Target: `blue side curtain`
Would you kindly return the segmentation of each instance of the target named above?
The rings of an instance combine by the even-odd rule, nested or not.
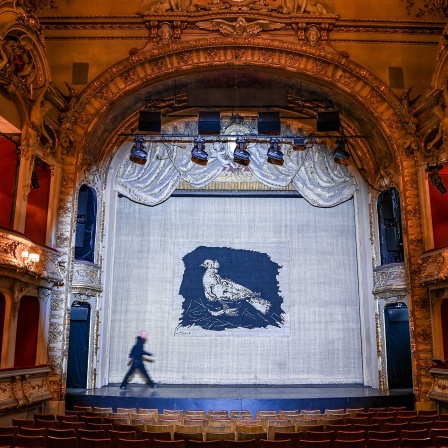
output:
[[[385,315],[386,349],[389,389],[412,388],[412,375],[411,358],[410,337],[408,308],[404,305],[398,307],[395,305],[388,305],[384,311]]]
[[[82,240],[83,244],[79,247],[75,247],[75,259],[94,262],[95,237],[96,229],[96,224],[97,204],[95,191],[85,185],[80,187],[80,191],[87,191],[87,205],[85,215],[85,225],[78,229],[77,227],[77,231],[83,231],[83,235]],[[79,216],[79,209],[78,214]]]
[[[90,320],[90,304],[75,302],[71,308],[69,343],[68,356],[67,375],[66,388],[80,388],[85,389],[87,386],[87,376],[88,360],[89,342]]]

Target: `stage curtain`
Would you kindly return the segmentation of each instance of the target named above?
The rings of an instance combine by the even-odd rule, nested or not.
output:
[[[127,370],[128,354],[140,329],[148,329],[149,335],[146,349],[155,354],[155,363],[147,365],[156,381],[175,384],[301,384],[363,383],[357,267],[356,237],[353,200],[331,208],[317,208],[299,198],[237,198],[173,197],[156,207],[146,207],[124,198],[117,200],[115,233],[113,239],[114,264],[111,274],[111,322],[109,360],[109,383],[119,383]],[[278,268],[278,294],[281,298],[282,323],[254,329],[226,329],[225,338],[221,331],[177,331],[182,318],[184,293],[181,287],[186,271],[186,257],[201,246],[206,248],[208,258],[213,260],[213,253],[245,251],[268,255]],[[241,273],[238,278],[224,272],[223,263],[218,269],[218,273],[244,286],[253,285],[250,281],[260,267],[239,261]],[[197,274],[203,276],[206,270],[197,261]],[[134,382],[144,382],[137,374]],[[261,296],[271,303],[274,298]]]

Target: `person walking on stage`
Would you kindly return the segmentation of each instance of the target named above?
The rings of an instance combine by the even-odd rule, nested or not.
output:
[[[145,368],[143,361],[143,355],[152,356],[152,353],[146,352],[144,349],[144,345],[146,341],[147,337],[147,330],[141,330],[135,344],[132,349],[129,356],[129,362],[132,363],[130,369],[126,374],[120,386],[120,390],[126,390],[129,378],[133,375],[136,370],[139,370],[144,377],[148,386],[155,388],[157,387],[157,383],[152,380]]]

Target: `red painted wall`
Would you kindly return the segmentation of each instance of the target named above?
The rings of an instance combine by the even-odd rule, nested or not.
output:
[[[20,299],[19,314],[18,312],[17,328],[15,352],[14,367],[18,368],[35,366],[37,347],[39,316],[39,302],[37,298],[32,296],[24,296]]]
[[[16,153],[16,145],[4,137],[0,137],[0,166],[1,170],[0,181],[0,226],[8,228],[13,228],[13,218],[12,214],[14,197],[14,192],[16,177],[16,172],[18,157]]]
[[[429,190],[431,209],[434,244],[435,249],[446,247],[448,247],[448,192],[442,195],[429,181]],[[444,166],[444,168],[438,173],[448,190],[448,166]]]
[[[3,345],[3,337],[4,327],[6,308],[6,299],[3,293],[0,292],[0,353],[1,353]]]
[[[39,188],[31,188],[28,198],[26,211],[25,232],[24,230],[25,235],[38,244],[45,245],[46,241],[46,233],[50,186],[51,178],[51,173],[49,165],[43,162],[42,165],[37,166],[37,172],[38,176]]]

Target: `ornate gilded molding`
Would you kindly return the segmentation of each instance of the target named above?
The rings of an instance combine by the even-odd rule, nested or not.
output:
[[[86,295],[89,291],[91,293],[95,291],[101,292],[103,288],[101,284],[101,270],[99,266],[95,264],[87,262],[76,260],[73,265],[73,271],[71,283],[72,288],[76,290],[77,293],[83,293],[83,291]]]
[[[42,246],[36,244],[22,235],[5,230],[0,231],[0,269],[5,270],[9,270],[11,277],[23,280],[25,275],[29,283],[41,286],[63,283],[63,278],[59,269],[59,254],[56,250]],[[29,254],[37,254],[40,261],[34,262],[29,259],[22,256],[25,251]]]
[[[376,267],[373,272],[373,282],[374,280],[373,292],[375,299],[383,299],[402,298],[407,295],[407,278],[405,264],[403,263],[394,263],[392,264]]]
[[[219,19],[202,21],[196,22],[196,26],[201,29],[204,29],[210,31],[219,31],[222,35],[239,36],[254,36],[263,31],[269,31],[281,29],[286,26],[284,23],[267,20],[256,20],[251,22],[247,22],[244,17],[240,16],[234,21]]]
[[[430,398],[439,402],[446,404],[448,403],[448,369],[444,369],[432,368],[430,371],[433,379],[432,388],[430,392]]]
[[[448,4],[446,0],[425,0],[423,3],[423,7],[419,7],[415,17],[423,17],[429,15],[443,16],[448,17]],[[415,0],[406,0],[406,8],[409,15],[413,9],[415,5]]]
[[[437,289],[448,286],[448,249],[436,251],[422,255],[420,258],[422,263],[420,278],[420,284],[426,286],[430,289]]]
[[[387,304],[406,301],[408,292],[406,267],[404,263],[392,263],[392,264],[375,267],[373,271],[373,293],[376,304],[375,318],[377,341],[377,351],[379,363],[379,382],[381,391],[388,389],[387,372],[387,362],[384,341],[385,337],[384,320],[384,306]]]
[[[183,43],[175,43],[162,51],[154,49],[138,53],[119,63],[98,78],[85,89],[74,113],[75,119],[73,127],[79,138],[79,147],[89,149],[91,162],[96,161],[95,150],[107,146],[99,143],[101,132],[99,128],[110,110],[107,104],[123,101],[126,96],[134,95],[143,84],[156,83],[161,79],[166,79],[175,72],[184,77],[189,70],[203,69],[208,66],[244,64],[285,71],[298,72],[304,77],[311,77],[316,82],[329,85],[344,92],[350,90],[350,101],[371,109],[371,114],[379,120],[383,120],[385,133],[390,137],[407,134],[402,119],[405,113],[400,113],[400,105],[392,91],[378,79],[344,57],[330,50],[326,51],[323,46],[299,45],[254,37],[250,41],[240,38],[218,37],[214,39],[200,40]],[[375,93],[375,101],[367,100]],[[88,141],[95,135],[95,142]],[[103,138],[111,138],[109,134]]]
[[[4,411],[11,412],[12,410],[19,411],[23,407],[28,407],[34,405],[53,399],[48,386],[48,375],[50,370],[47,366],[38,368],[4,371],[0,372],[0,412]]]

